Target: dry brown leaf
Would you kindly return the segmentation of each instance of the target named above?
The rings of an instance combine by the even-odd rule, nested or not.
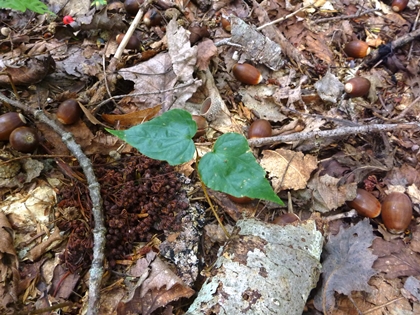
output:
[[[379,256],[373,267],[376,269],[386,273],[386,278],[391,279],[403,276],[416,276],[420,275],[420,254],[412,251],[409,245],[404,243],[402,240],[393,240],[389,242],[382,239],[376,239],[373,245],[373,253]]]
[[[53,297],[67,299],[71,296],[70,295],[74,293],[75,288],[79,281],[81,276],[77,273],[70,273],[65,267],[60,264],[57,264],[54,269],[53,273],[53,277],[51,281],[51,286],[49,292]]]
[[[18,294],[17,295],[18,284],[20,280],[19,269],[18,271],[19,265],[18,258],[14,247],[13,238],[13,230],[6,215],[0,211],[0,285],[0,296],[1,304],[5,307],[11,302],[17,300]]]
[[[41,243],[31,249],[25,257],[31,261],[34,261],[38,259],[46,252],[57,246],[63,241],[63,237],[60,234],[60,229],[56,228],[53,233],[53,234]]]
[[[116,115],[104,114],[101,116],[106,122],[115,126],[118,122],[120,128],[125,129],[137,125],[141,123],[149,120],[156,116],[159,112],[161,108],[161,105],[157,105],[157,106],[150,108],[143,109],[129,113],[120,115]]]
[[[212,40],[208,39],[204,39],[203,41],[198,44],[197,59],[197,66],[199,70],[205,70],[209,65],[211,58],[217,54],[217,48],[214,44]]]
[[[270,173],[270,178],[271,178],[274,190],[278,192],[278,191],[291,189],[296,190],[305,188],[310,177],[311,172],[317,168],[317,158],[311,155],[305,155],[301,152],[297,152],[284,149],[279,149],[275,151],[265,150],[262,152],[264,156],[260,163],[263,168]]]
[[[307,187],[310,189],[299,190],[296,194],[297,197],[312,202],[311,210],[325,213],[338,208],[344,204],[348,200],[352,200],[355,198],[356,194],[357,183],[353,183],[341,185],[338,186],[340,179],[327,175],[319,176],[320,170],[308,181]]]
[[[135,286],[130,294],[131,298],[125,302],[121,302],[118,306],[117,314],[123,315],[133,313],[139,313],[145,315],[150,314],[159,307],[165,307],[171,302],[183,297],[190,298],[195,291],[184,285],[181,279],[173,273],[169,266],[159,259],[154,252],[149,252],[145,258],[138,260],[135,266],[131,269],[139,278],[142,274],[150,272],[146,280],[142,281]]]
[[[10,86],[10,79],[12,79],[15,85],[29,85],[37,83],[43,80],[46,75],[54,71],[55,67],[55,63],[53,59],[50,54],[43,54],[27,59],[23,62],[21,61],[14,64],[1,69],[0,80],[0,85],[6,86]]]
[[[319,33],[315,34],[311,33],[306,36],[307,51],[310,52],[314,53],[319,59],[324,61],[326,64],[331,65],[335,65],[334,58],[332,53],[326,40],[323,35]]]

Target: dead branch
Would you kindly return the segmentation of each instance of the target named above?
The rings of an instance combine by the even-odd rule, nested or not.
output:
[[[79,145],[75,141],[71,133],[66,131],[57,123],[46,116],[42,110],[37,110],[30,108],[22,103],[8,98],[0,92],[0,100],[12,105],[26,112],[30,112],[35,118],[51,127],[55,132],[61,136],[62,140],[70,151],[77,159],[86,177],[90,196],[92,203],[92,210],[94,221],[93,237],[94,241],[92,265],[90,269],[89,296],[87,315],[96,315],[99,309],[100,295],[100,287],[103,274],[104,251],[105,245],[105,238],[106,230],[104,224],[104,220],[102,208],[102,200],[100,192],[100,186],[95,176],[91,162],[84,153]]]
[[[340,137],[351,135],[360,134],[366,134],[374,132],[389,131],[403,129],[420,128],[420,123],[402,123],[400,124],[376,124],[352,127],[344,127],[332,130],[324,130],[298,133],[286,135],[278,135],[280,136],[252,139],[248,140],[249,145],[253,147],[258,147],[271,144],[283,142],[283,143],[297,141],[302,141],[310,139],[315,139],[319,140],[323,138]]]

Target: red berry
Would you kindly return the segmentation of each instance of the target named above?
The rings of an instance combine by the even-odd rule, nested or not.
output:
[[[74,20],[71,16],[67,15],[68,16],[64,16],[63,18],[63,22],[66,26],[67,25],[71,23],[75,21]]]

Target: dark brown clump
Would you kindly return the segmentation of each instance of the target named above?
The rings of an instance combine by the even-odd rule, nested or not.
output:
[[[116,162],[108,163],[101,157],[95,159],[94,163],[96,175],[101,186],[105,220],[105,225],[107,229],[106,240],[106,256],[111,266],[115,265],[116,260],[123,259],[132,253],[134,242],[149,241],[156,232],[167,230],[177,230],[179,223],[177,217],[178,211],[188,206],[180,199],[181,184],[173,167],[165,162],[155,160],[142,156],[133,156],[124,158]],[[92,233],[91,204],[86,187],[78,183],[71,187],[66,186],[60,193],[62,200],[59,205],[61,208],[74,207],[81,209],[82,214],[80,218],[71,220],[59,219],[58,226],[63,230],[71,230],[69,242],[64,259],[70,270],[75,270],[80,267],[84,268],[89,266],[92,256]],[[75,190],[81,194],[74,194]]]

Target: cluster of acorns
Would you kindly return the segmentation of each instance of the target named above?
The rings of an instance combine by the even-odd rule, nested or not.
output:
[[[259,70],[249,63],[235,64],[232,69],[232,73],[237,80],[245,84],[252,85],[259,84],[263,79]],[[367,78],[361,77],[354,77],[346,82],[344,88],[347,95],[352,98],[355,97],[362,97],[368,95],[372,83]],[[344,51],[348,57],[357,58],[365,58],[371,51],[369,45],[365,42],[361,40],[353,40],[346,44],[344,48]],[[392,8],[395,12],[399,12],[405,9],[409,1],[407,0],[394,0],[391,5]],[[225,23],[222,18],[222,24],[225,28]]]
[[[22,114],[14,112],[9,112],[0,116],[0,141],[9,141],[12,148],[17,151],[24,153],[31,153],[35,151],[39,144],[39,137],[36,129],[25,125],[28,123]],[[76,100],[69,99],[61,103],[58,108],[56,116],[58,121],[65,125],[72,124],[76,122],[80,118],[82,111]]]
[[[377,198],[367,191],[359,188],[357,191],[357,195],[354,200],[347,202],[348,206],[354,209],[362,216],[370,218],[375,218],[381,215],[383,223],[389,232],[395,234],[403,233],[408,227],[411,221],[413,212],[412,207],[412,203],[409,197],[403,193],[397,192],[392,192],[384,198],[381,204]]]

